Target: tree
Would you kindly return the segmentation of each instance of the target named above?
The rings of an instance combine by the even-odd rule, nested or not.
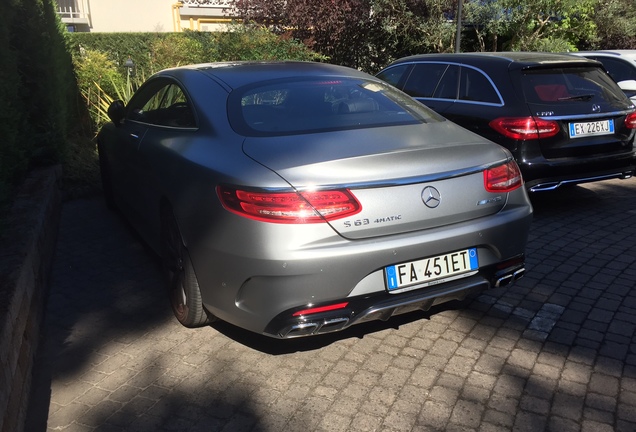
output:
[[[328,56],[331,62],[371,71],[377,70],[391,60],[401,56],[418,53],[448,51],[453,49],[454,43],[455,25],[453,21],[457,1],[428,0],[235,0],[234,14],[247,22],[265,26],[274,32],[285,33],[302,41],[315,51]]]
[[[315,51],[327,56],[329,61],[373,72],[395,59],[414,54],[434,52],[453,52],[455,44],[457,0],[446,1],[442,0],[235,0],[234,14],[248,23],[255,23],[279,34],[285,34],[301,41]],[[633,47],[636,40],[636,13],[630,0],[464,0],[462,51],[469,51],[572,51],[582,47]]]
[[[330,57],[335,63],[361,68],[367,55],[368,26],[371,9],[370,0],[297,0],[289,3],[288,12],[289,23],[295,28],[295,36],[304,41],[312,49]]]
[[[597,37],[592,39],[582,39],[579,45],[579,49],[585,50],[594,49],[632,49],[636,48],[636,10],[634,6],[633,0],[600,0],[593,15],[593,19],[597,27]]]
[[[465,3],[463,8],[465,16],[465,27],[469,33],[473,31],[477,45],[473,50],[480,51],[498,51],[498,47],[500,35],[504,35],[508,26],[508,14],[502,7],[497,0],[492,1],[469,1]]]
[[[499,47],[509,50],[545,51],[567,51],[576,49],[577,43],[581,40],[594,39],[596,32],[596,26],[592,18],[598,0],[535,0],[531,2],[524,0],[472,0],[466,2],[467,22],[471,22],[480,49],[486,49],[487,41],[490,41],[490,49],[495,52]]]
[[[235,0],[234,13],[245,21],[265,26],[275,32],[281,34],[286,33],[293,37],[302,41],[311,49],[329,57],[333,62],[354,67],[359,67],[363,58],[367,57],[368,46],[366,42],[370,10],[370,0]]]
[[[379,53],[384,53],[387,60],[391,60],[408,55],[433,52],[453,52],[456,26],[454,21],[457,1],[421,0],[373,0],[372,5],[372,22],[374,23],[375,33],[374,45]],[[382,64],[382,56],[378,55],[378,59]]]

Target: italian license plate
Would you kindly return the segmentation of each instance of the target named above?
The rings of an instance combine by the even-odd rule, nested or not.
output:
[[[596,135],[605,135],[614,133],[614,122],[612,118],[608,120],[597,121],[591,122],[569,123],[569,134],[570,138],[575,138]]]
[[[468,249],[415,261],[398,264],[386,267],[385,273],[388,292],[401,292],[436,284],[463,277],[473,274],[478,270],[478,257],[476,248]]]

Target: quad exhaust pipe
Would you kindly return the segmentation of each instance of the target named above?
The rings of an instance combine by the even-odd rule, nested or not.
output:
[[[345,327],[349,321],[349,317],[338,317],[331,319],[321,319],[304,322],[293,325],[282,331],[279,335],[283,338],[290,338],[331,332],[339,330]]]
[[[494,285],[497,288],[506,286],[518,280],[525,275],[525,268],[522,267],[513,271],[498,277]]]

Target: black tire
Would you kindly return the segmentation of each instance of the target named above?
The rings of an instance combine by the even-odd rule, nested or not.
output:
[[[183,243],[177,223],[171,211],[166,209],[162,215],[162,237],[161,242],[162,268],[170,302],[175,316],[182,325],[190,328],[201,327],[212,321],[203,307],[201,297],[199,285],[187,250]]]
[[[102,188],[103,193],[106,205],[111,210],[115,209],[115,203],[113,190],[112,185],[112,181],[110,171],[110,166],[107,158],[102,148],[102,145],[98,144],[98,153],[99,157],[100,173]]]

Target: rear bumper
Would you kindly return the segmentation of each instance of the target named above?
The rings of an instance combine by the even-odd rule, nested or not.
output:
[[[617,158],[601,158],[582,161],[573,160],[553,161],[541,163],[524,163],[520,164],[525,183],[526,189],[531,192],[548,191],[565,185],[578,184],[611,179],[626,179],[632,177],[636,169],[636,161],[632,154]]]
[[[611,170],[612,171],[588,173],[577,175],[554,177],[534,180],[526,183],[526,189],[531,192],[549,191],[554,190],[562,186],[592,182],[613,179],[626,179],[631,178],[634,172],[634,168],[632,166],[631,169]]]
[[[336,331],[370,319],[386,319],[390,316],[414,309],[427,309],[433,305],[453,299],[463,298],[470,292],[508,283],[515,279],[514,272],[521,269],[523,264],[518,258],[523,256],[532,217],[532,209],[524,192],[512,194],[518,202],[509,202],[504,211],[488,217],[436,229],[387,237],[353,241],[343,239],[293,252],[295,256],[248,258],[235,256],[230,260],[205,256],[204,265],[195,266],[204,306],[209,312],[222,320],[254,332],[279,338],[315,334],[319,327],[324,331]],[[473,275],[426,288],[419,288],[399,294],[387,292],[384,269],[389,265],[411,261],[474,247],[478,249],[480,271]],[[327,314],[318,318],[337,320],[326,326],[324,320],[317,324],[304,321],[301,316],[291,317],[298,311],[345,301],[349,309],[347,313]],[[273,250],[280,251],[281,243],[272,243]],[[512,258],[516,267],[506,271]],[[248,252],[253,251],[239,244],[240,250]],[[205,266],[206,262],[218,263],[223,265]]]
[[[462,279],[440,285],[399,294],[379,293],[337,300],[329,304],[346,304],[346,306],[336,310],[308,315],[295,316],[302,308],[296,308],[285,311],[277,316],[266,326],[264,333],[269,336],[284,339],[323,334],[342,330],[356,324],[377,320],[385,321],[394,316],[419,310],[426,311],[436,305],[453,300],[462,300],[469,295],[480,292],[489,288],[505,286],[519,279],[525,274],[524,258],[522,254],[509,262],[505,269],[501,265],[482,268],[478,274]],[[317,307],[322,305],[313,305]]]

